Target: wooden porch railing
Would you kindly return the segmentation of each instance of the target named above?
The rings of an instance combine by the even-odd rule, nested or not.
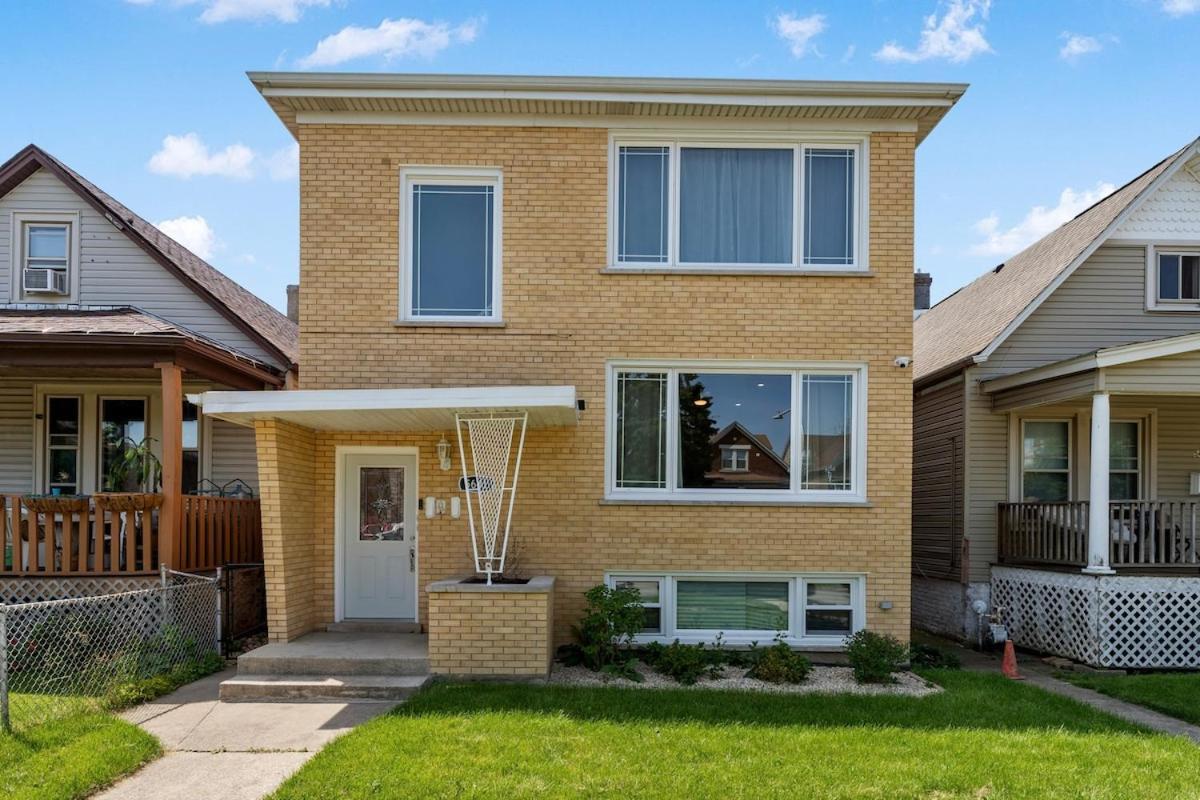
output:
[[[137,494],[129,495],[96,495],[90,498],[46,498],[0,494],[0,546],[0,576],[86,576],[151,574],[159,567],[159,521],[162,495]],[[186,571],[209,570],[227,563],[257,561],[262,557],[260,506],[258,500],[184,495],[183,500],[183,521],[171,568]]]
[[[1200,500],[1119,501],[1110,504],[1109,556],[1113,569],[1151,570],[1200,569]],[[998,558],[1002,564],[1084,567],[1087,563],[1089,511],[1088,501],[1000,503],[998,509]]]

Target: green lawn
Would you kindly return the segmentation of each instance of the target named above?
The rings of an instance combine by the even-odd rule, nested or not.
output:
[[[0,796],[6,800],[68,800],[85,797],[157,756],[161,750],[155,739],[135,726],[104,714],[94,713],[69,716],[29,728],[10,735],[0,734]]]
[[[1187,741],[1147,733],[1074,702],[996,676],[961,672],[928,672],[947,692],[926,698],[773,695],[687,690],[666,691],[489,684],[436,685],[389,715],[374,720],[328,746],[277,791],[273,798],[521,798],[525,797],[708,798],[988,798],[1200,798],[1200,751]]]
[[[1200,724],[1200,673],[1153,673],[1129,675],[1099,675],[1064,672],[1061,677],[1079,686],[1086,687],[1107,695],[1147,707],[1168,715],[1196,724]]]

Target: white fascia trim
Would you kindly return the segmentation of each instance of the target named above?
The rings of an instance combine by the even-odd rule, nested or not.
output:
[[[1175,160],[1136,197],[1117,216],[1039,295],[982,351],[973,357],[976,364],[985,362],[1028,318],[1049,297],[1101,246],[1109,239],[1112,235],[1140,205],[1177,172],[1189,160],[1200,150],[1200,139],[1198,139],[1178,155]]]
[[[1107,348],[1084,356],[989,380],[982,383],[981,388],[984,393],[992,393],[1085,371],[1184,354],[1200,350],[1200,333]]]
[[[206,416],[268,416],[275,413],[325,411],[364,411],[418,409],[493,409],[576,407],[575,386],[505,386],[498,387],[326,390],[298,390],[274,392],[248,391],[212,391],[190,396],[194,397]]]

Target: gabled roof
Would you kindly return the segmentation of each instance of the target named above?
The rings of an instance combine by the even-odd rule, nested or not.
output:
[[[783,460],[773,449],[768,438],[764,435],[757,435],[751,432],[739,421],[735,419],[710,437],[710,444],[716,444],[723,440],[732,432],[740,432],[744,438],[756,443],[763,452],[786,471],[790,469],[790,465]]]
[[[999,266],[971,282],[921,315],[914,324],[914,380],[919,382],[950,373],[986,358],[1088,257],[1112,234],[1123,220],[1200,149],[1199,138],[1157,164]]]
[[[133,242],[240,329],[289,366],[298,362],[298,327],[283,314],[226,276],[66,165],[36,145],[30,144],[0,166],[0,197],[5,195],[39,169],[45,169],[54,175],[128,236]]]

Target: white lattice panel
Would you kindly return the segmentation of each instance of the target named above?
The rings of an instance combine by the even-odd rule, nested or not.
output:
[[[993,607],[1003,609],[1002,616],[1015,644],[1067,657],[1095,666],[1115,668],[1200,668],[1200,578],[1180,578],[1113,576],[1100,577],[995,566],[992,571]]]
[[[25,578],[20,577],[0,578],[0,603],[8,604],[25,603],[104,595],[148,589],[158,585],[159,577],[136,576],[132,577],[106,576],[95,577]]]

